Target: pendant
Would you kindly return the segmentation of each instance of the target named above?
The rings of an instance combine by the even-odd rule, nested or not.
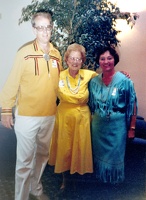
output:
[[[79,90],[79,88],[71,89],[72,88],[69,89],[72,94],[77,94]]]
[[[48,54],[43,54],[43,58],[47,61],[49,61],[50,58]]]

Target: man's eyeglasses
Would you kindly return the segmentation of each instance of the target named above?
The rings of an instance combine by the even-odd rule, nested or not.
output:
[[[81,58],[77,58],[69,56],[70,61],[75,62],[76,60],[77,63],[81,63],[82,61],[82,59]]]
[[[38,26],[33,28],[36,28],[38,32],[48,31],[48,32],[52,31],[52,25],[47,25],[49,26],[44,27],[46,26]]]

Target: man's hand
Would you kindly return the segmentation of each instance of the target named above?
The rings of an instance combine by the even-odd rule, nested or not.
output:
[[[12,115],[1,115],[1,119],[2,125],[6,127],[7,128],[13,129],[12,128],[13,125],[14,127],[13,119]]]

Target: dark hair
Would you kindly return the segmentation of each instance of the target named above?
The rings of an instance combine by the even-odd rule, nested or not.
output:
[[[96,61],[99,66],[99,60],[101,55],[107,51],[109,51],[109,52],[114,58],[114,65],[118,65],[117,64],[119,61],[119,56],[116,50],[112,47],[105,47],[101,49],[97,52],[96,57]]]

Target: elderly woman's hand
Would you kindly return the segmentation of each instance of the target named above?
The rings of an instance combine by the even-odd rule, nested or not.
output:
[[[122,73],[127,77],[130,78],[130,74],[124,71],[119,71]]]

